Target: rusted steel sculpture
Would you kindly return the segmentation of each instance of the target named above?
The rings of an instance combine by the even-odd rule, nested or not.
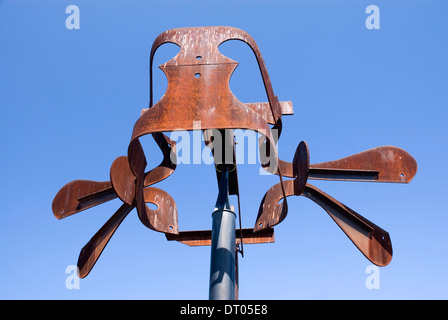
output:
[[[417,171],[417,163],[405,150],[390,146],[379,147],[338,160],[315,164],[310,164],[309,146],[303,141],[299,143],[291,163],[278,158],[276,143],[282,132],[282,115],[292,115],[292,103],[279,101],[274,94],[265,63],[255,42],[247,33],[239,29],[228,27],[199,27],[168,30],[158,36],[153,44],[150,55],[150,105],[135,123],[128,149],[128,155],[115,159],[110,170],[110,181],[104,182],[77,180],[70,182],[59,191],[53,201],[53,212],[58,220],[118,197],[124,202],[118,210],[82,249],[78,260],[79,276],[84,277],[88,274],[116,229],[131,210],[135,207],[142,223],[149,228],[166,234],[167,240],[176,240],[189,245],[210,245],[210,230],[179,232],[176,203],[169,194],[153,185],[171,175],[176,168],[176,144],[163,133],[178,130],[197,130],[193,123],[200,121],[206,145],[216,151],[213,141],[216,135],[231,129],[248,129],[259,133],[261,137],[258,142],[262,168],[279,177],[279,183],[270,188],[262,198],[254,228],[237,230],[237,243],[264,243],[273,241],[273,227],[284,220],[288,210],[286,198],[293,195],[307,197],[322,207],[338,225],[367,259],[379,266],[386,266],[392,258],[392,246],[388,233],[354,211],[309,183],[309,180],[328,180],[409,183]],[[227,40],[239,40],[249,45],[256,57],[268,99],[265,103],[242,103],[231,92],[229,86],[230,78],[238,63],[219,53],[218,46]],[[157,48],[166,43],[176,43],[181,51],[171,60],[160,66],[168,78],[168,87],[163,97],[153,105],[152,74],[152,61]],[[160,165],[146,172],[146,156],[139,140],[142,136],[152,134],[163,154],[163,160]],[[230,173],[229,193],[239,196],[238,179],[234,154],[230,161],[235,167]],[[220,179],[219,161],[224,160],[216,158],[218,182]],[[157,204],[157,210],[150,209],[145,203]]]

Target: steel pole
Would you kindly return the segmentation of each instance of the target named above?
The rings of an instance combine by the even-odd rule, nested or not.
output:
[[[211,252],[209,300],[235,300],[235,256],[236,252],[235,247],[235,224],[236,216],[229,203],[228,179],[229,175],[229,166],[223,164],[222,169],[222,174],[219,186],[219,192],[214,211],[212,215],[212,233]]]

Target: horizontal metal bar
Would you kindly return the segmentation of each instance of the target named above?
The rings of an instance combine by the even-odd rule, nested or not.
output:
[[[275,124],[275,121],[272,115],[271,107],[269,103],[270,102],[261,102],[257,103],[245,103],[245,104],[256,112],[263,116],[269,124]],[[282,116],[283,115],[292,115],[293,113],[293,109],[292,102],[290,101],[279,101]]]
[[[309,172],[308,179],[325,180],[345,180],[350,181],[348,180],[355,181],[373,181],[378,180],[379,176],[379,171],[373,170],[367,170],[345,169],[321,168],[316,168],[310,167]]]
[[[268,123],[272,124],[276,123],[275,122],[272,115],[271,108],[269,102],[259,102],[255,103],[244,103],[253,110],[261,115],[265,118]],[[293,106],[291,101],[279,101],[281,111],[282,115],[293,115]],[[141,111],[141,115],[145,113],[145,112],[149,110],[149,108],[143,108]]]
[[[106,197],[111,197],[111,199],[113,199],[117,197],[117,195],[112,187],[111,187],[87,195],[77,198],[77,201],[80,202],[87,202],[87,201],[99,198]]]
[[[165,234],[168,241],[177,241],[190,246],[207,246],[211,245],[211,238],[212,230],[196,230],[194,231],[182,231],[177,234]],[[275,229],[271,228],[254,233],[252,228],[243,228],[242,231],[243,239],[243,243],[246,244],[271,243],[275,242],[274,234],[274,230]],[[236,230],[236,242],[238,245],[241,241],[240,236],[240,230]]]
[[[106,190],[79,198],[78,203],[75,210],[79,211],[90,208],[97,205],[110,201],[118,197],[117,193],[115,192],[113,188]]]

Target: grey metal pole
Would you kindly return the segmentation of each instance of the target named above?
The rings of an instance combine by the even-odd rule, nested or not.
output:
[[[212,233],[211,252],[209,300],[235,300],[235,256],[236,252],[235,247],[235,224],[236,216],[229,203],[229,189],[228,185],[229,169],[229,165],[222,165],[222,174],[219,187],[219,192],[214,211],[212,215]]]

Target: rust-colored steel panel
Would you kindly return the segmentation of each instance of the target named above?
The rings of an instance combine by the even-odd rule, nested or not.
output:
[[[77,266],[78,266],[78,276],[82,278],[86,277],[92,269],[95,264],[103,251],[105,247],[118,227],[128,214],[135,207],[123,204],[117,211],[101,228],[89,241],[82,249],[79,255]]]
[[[417,164],[414,158],[407,152],[397,147],[391,146],[378,147],[347,157],[338,160],[310,165],[310,179],[326,179],[337,180],[349,180],[382,182],[395,183],[409,183],[413,178],[417,171]],[[356,179],[352,178],[356,175],[357,170],[360,177]],[[350,177],[343,177],[345,172]],[[340,176],[337,175],[339,170]]]
[[[167,241],[176,241],[180,242],[189,246],[211,246],[211,240],[212,230],[196,230],[194,231],[182,231],[177,234],[166,234]],[[240,230],[236,230],[236,244],[240,244],[242,238],[243,244],[275,243],[274,231],[273,227],[264,230],[260,232],[255,233],[252,228],[243,228],[240,235]]]
[[[314,164],[310,164],[310,152],[307,144],[302,141],[297,148],[291,163],[278,158],[277,144],[282,132],[282,115],[293,115],[292,101],[280,101],[274,93],[264,60],[257,45],[251,36],[242,30],[230,27],[197,27],[172,29],[161,33],[154,41],[150,54],[150,99],[149,108],[143,110],[134,125],[126,156],[118,157],[112,164],[110,170],[110,181],[73,180],[62,187],[53,200],[52,209],[56,218],[61,219],[77,213],[118,197],[124,203],[81,250],[78,261],[80,277],[87,276],[95,264],[111,237],[128,214],[135,208],[141,222],[149,229],[165,233],[168,240],[174,240],[193,246],[210,244],[211,230],[179,232],[176,203],[169,194],[153,185],[172,175],[176,168],[176,144],[163,133],[179,130],[202,130],[206,144],[214,153],[218,183],[220,179],[219,162],[215,152],[219,146],[212,140],[213,134],[222,133],[233,136],[232,129],[247,129],[260,133],[259,143],[259,156],[263,169],[279,177],[279,182],[271,187],[261,200],[254,229],[245,229],[241,227],[240,197],[238,185],[238,173],[234,151],[230,161],[234,166],[229,177],[230,182],[229,193],[238,196],[240,227],[237,231],[237,245],[248,243],[268,243],[274,241],[273,227],[285,220],[288,211],[287,196],[305,196],[323,208],[363,254],[374,264],[385,267],[392,259],[392,246],[388,233],[329,195],[310,184],[310,180],[357,181],[371,182],[410,183],[417,171],[417,163],[405,150],[392,146],[381,146],[337,160]],[[218,48],[221,43],[230,40],[238,40],[247,44],[253,52],[257,61],[267,96],[267,102],[243,103],[230,91],[229,81],[238,63],[220,53]],[[157,103],[153,104],[153,60],[156,50],[165,43],[174,43],[180,47],[179,54],[160,66],[168,80],[167,91]],[[148,161],[139,139],[150,133],[163,154],[163,162],[147,171]],[[158,206],[156,210],[150,209],[146,203],[152,203]]]
[[[385,266],[392,260],[392,244],[388,233],[351,209],[312,185],[308,184],[305,189],[303,195],[320,205],[331,217],[357,247],[365,256],[369,260],[377,266]]]
[[[68,183],[58,192],[54,199],[52,208],[55,216],[60,219],[113,199],[119,197],[124,203],[117,211],[91,239],[80,252],[78,260],[79,275],[82,279],[88,275],[115,231],[124,219],[137,206],[136,191],[136,178],[130,169],[127,156],[121,156],[113,161],[110,171],[110,182],[100,182],[85,180],[76,180]],[[163,190],[149,186],[166,178],[173,173],[176,166],[170,159],[175,159],[175,142],[162,134],[154,134],[153,136],[165,156],[160,165],[149,171],[143,177],[143,190],[141,190],[141,204],[145,209],[140,219],[147,227],[157,231],[172,233],[178,233],[177,208],[173,199]],[[150,210],[145,203],[152,203],[157,206],[157,210]],[[146,166],[143,159],[140,166],[144,170]],[[156,215],[161,218],[153,221]]]
[[[284,171],[286,176],[292,172],[293,180],[287,180],[282,184],[277,184],[267,191],[261,203],[254,231],[261,230],[275,226],[286,218],[287,210],[280,201],[284,196],[302,195],[312,200],[318,204],[325,210],[363,254],[373,263],[379,266],[386,266],[392,259],[392,245],[388,233],[353,210],[307,182],[307,179],[311,179],[312,171],[309,162],[309,151],[306,143],[300,142],[290,169]],[[339,174],[341,169],[344,175],[347,169],[353,175],[356,170],[367,170],[376,172],[376,180],[364,180],[364,177],[356,177],[351,180],[394,182],[408,183],[416,173],[416,162],[407,152],[395,147],[381,147],[370,150],[339,160],[313,166],[314,169],[324,167],[330,168]],[[328,180],[333,180],[333,176],[323,176],[319,177]],[[341,180],[339,175],[335,180]]]
[[[100,204],[116,198],[117,196],[109,181],[101,182],[86,180],[75,180],[68,183],[62,188],[58,192],[53,201],[52,206],[53,213],[57,219],[61,219]]]
[[[381,146],[353,155],[337,160],[314,164],[309,165],[309,179],[324,180],[353,181],[376,182],[399,183],[409,183],[413,178],[417,171],[417,164],[414,158],[407,152],[400,148],[392,146]],[[294,177],[293,168],[293,163],[279,160],[279,167],[284,177]]]
[[[254,40],[245,32],[239,29],[228,27],[199,27],[168,30],[157,37],[153,45],[150,56],[151,78],[153,57],[158,47],[165,43],[174,43],[180,46],[180,51],[174,58],[160,66],[166,75],[168,80],[167,90],[159,102],[153,105],[152,98],[152,84],[150,108],[142,114],[135,124],[128,151],[130,167],[137,179],[143,174],[143,170],[137,170],[136,162],[140,161],[133,151],[140,137],[149,134],[178,130],[197,130],[195,123],[200,123],[200,130],[219,129],[249,129],[260,133],[265,137],[259,140],[260,146],[267,142],[270,157],[262,154],[261,158],[265,160],[262,164],[267,171],[278,174],[281,180],[275,143],[269,124],[274,124],[274,128],[281,130],[281,117],[283,110],[287,114],[292,113],[292,104],[285,103],[281,105],[274,94],[264,61]],[[229,40],[239,40],[248,44],[255,54],[260,70],[269,101],[268,104],[245,104],[238,100],[231,91],[229,85],[230,78],[236,66],[237,62],[221,54],[218,49],[219,44]]]

